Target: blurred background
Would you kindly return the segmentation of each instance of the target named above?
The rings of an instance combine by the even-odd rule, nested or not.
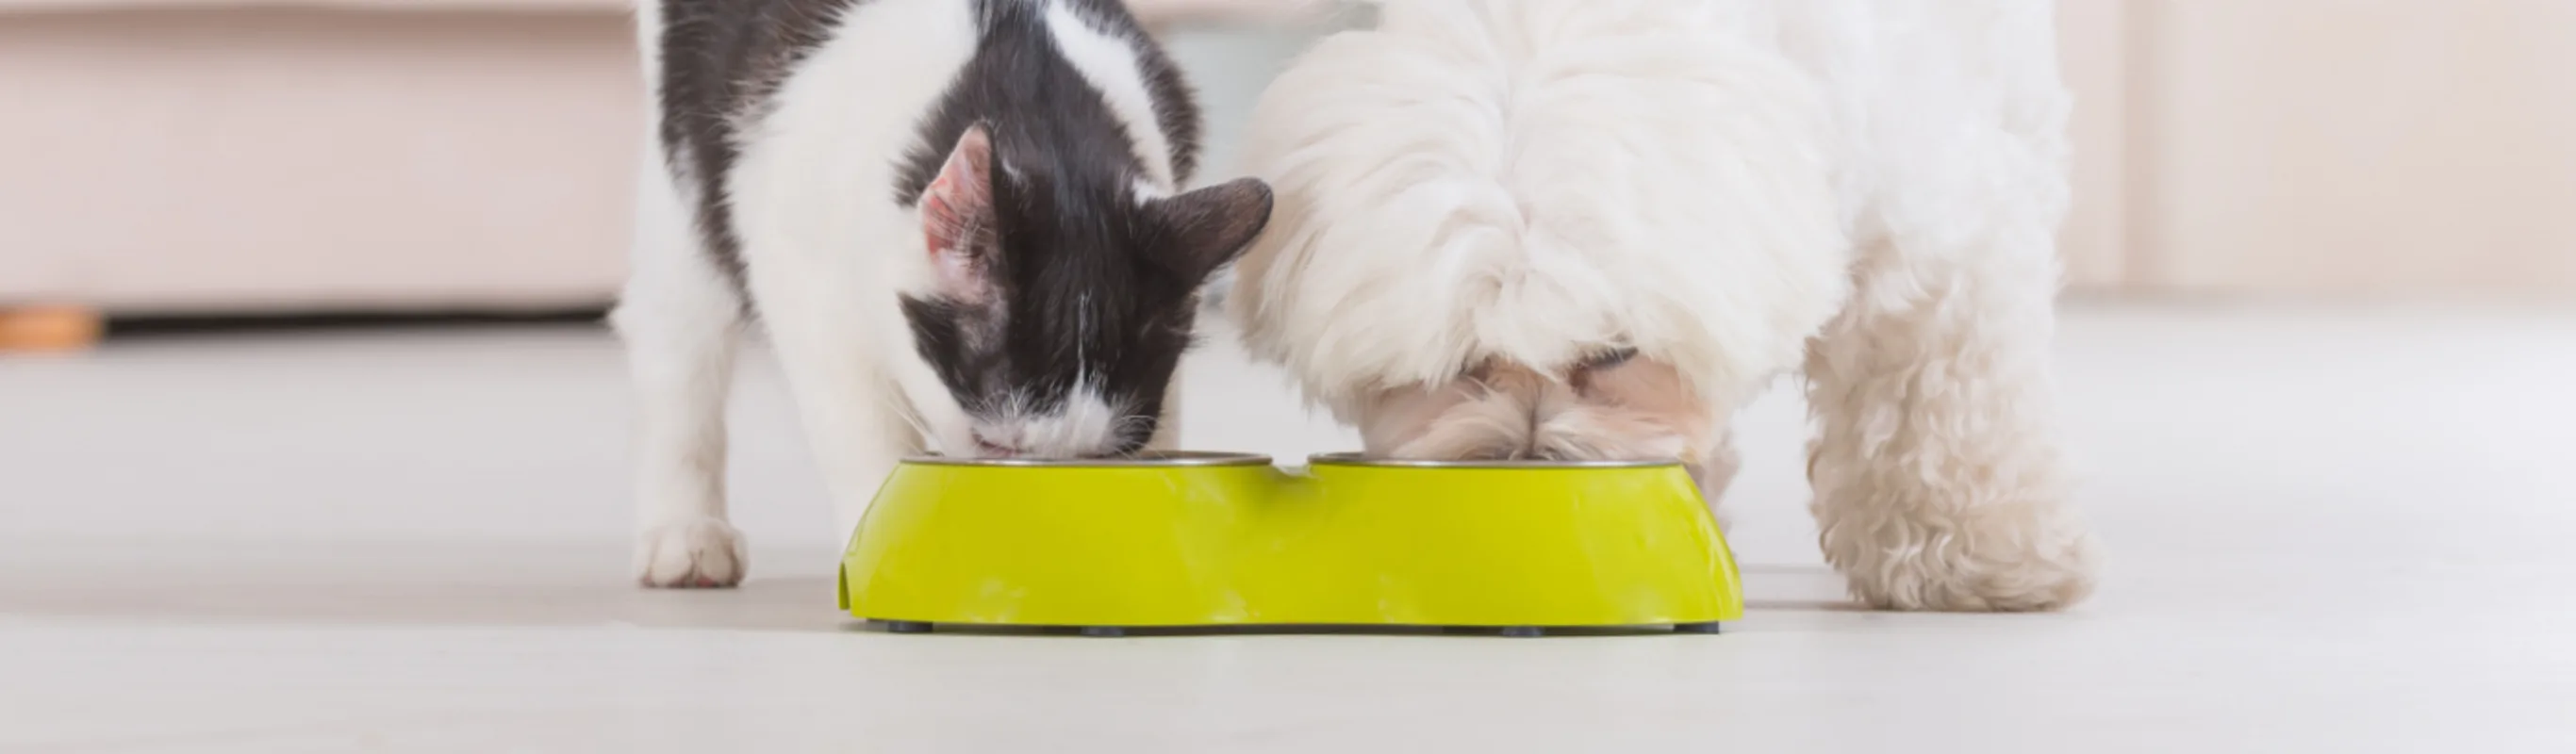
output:
[[[334,0],[288,4],[215,0],[0,0],[0,297],[0,534],[160,532],[175,535],[614,534],[621,531],[623,380],[612,339],[595,322],[620,281],[642,105],[626,6],[619,0]],[[2568,350],[2566,307],[2576,297],[2576,6],[2561,0],[2067,0],[2059,5],[2065,75],[2076,96],[2076,208],[2065,230],[2068,378],[2078,422],[2115,449],[2140,440],[2109,421],[2130,393],[2203,384],[2240,398],[2272,379],[2295,397],[2319,395],[2306,370],[2334,363],[2353,412],[2407,405],[2407,390],[2476,394],[2500,375],[2564,376],[2533,360]],[[1212,128],[1208,178],[1228,173],[1240,125],[1266,80],[1317,35],[1368,22],[1368,9],[1320,0],[1136,0],[1201,89]],[[1304,411],[1277,376],[1243,362],[1220,338],[1189,365],[1187,443],[1295,455],[1348,445],[1349,435]],[[750,525],[821,542],[818,494],[765,359],[754,356],[743,392],[737,499],[793,502],[737,506]],[[1795,391],[1783,391],[1744,418],[1753,465],[1736,491],[1755,548],[1806,559]],[[183,495],[226,496],[137,517],[133,504]],[[2477,364],[2485,370],[2408,377],[2406,370]]]
[[[620,280],[642,105],[626,6],[619,0],[0,0],[0,319],[0,534],[349,535],[619,533],[624,380],[614,344],[596,321]],[[2534,360],[2569,350],[2567,304],[2576,299],[2576,2],[2539,0],[2069,0],[2059,4],[2065,76],[2076,95],[2076,208],[2065,229],[2068,370],[2077,428],[2121,449],[2141,436],[2114,421],[2135,392],[2201,385],[2242,398],[2272,379],[2294,399],[2329,392],[2307,370],[2338,364],[2334,420],[2424,437],[2349,413],[2406,406],[2406,390],[2481,395],[2502,375],[2565,376]],[[1265,81],[1318,34],[1369,22],[1368,8],[1318,0],[1135,0],[1201,89],[1211,126],[1209,178],[1229,172],[1236,134]],[[1186,442],[1295,455],[1348,445],[1349,435],[1304,411],[1276,375],[1242,362],[1221,337],[1190,363]],[[764,358],[752,357],[737,424],[739,499],[794,501],[736,506],[750,525],[820,542],[818,493]],[[1808,558],[1796,458],[1802,419],[1794,391],[1781,391],[1744,418],[1753,465],[1736,492],[1754,543],[1777,542],[1779,558]],[[176,506],[134,516],[147,499]]]
[[[0,533],[158,531],[179,536],[621,532],[623,384],[614,344],[596,321],[620,281],[642,106],[626,5],[620,0],[330,0],[289,4],[216,0],[0,0],[0,289]],[[2576,8],[2560,0],[2067,0],[2059,4],[2065,77],[2076,95],[2076,208],[2066,227],[2068,384],[2075,397],[2127,395],[2135,365],[2317,394],[2302,374],[2259,371],[2343,362],[2347,380],[2448,363],[2414,347],[2460,349],[2506,361],[2567,350],[2567,305],[2576,294]],[[1135,0],[1202,90],[1212,131],[1207,178],[1228,173],[1236,134],[1265,81],[1317,35],[1369,22],[1368,7],[1321,0]],[[1243,362],[1220,337],[1189,365],[1188,444],[1296,455],[1348,445],[1350,436],[1304,411],[1277,376]],[[764,357],[753,357],[738,424],[740,499],[786,498],[790,506],[737,505],[746,521],[821,542],[818,494]],[[1753,465],[1736,491],[1755,542],[1777,540],[1780,558],[1806,558],[1795,391],[1783,391],[1744,418]],[[2403,390],[2477,391],[2469,384],[2347,384],[2358,409],[2402,400]],[[132,504],[183,493],[237,498],[134,517]],[[2132,440],[2077,404],[2078,427]],[[2560,373],[2505,361],[2475,375]]]
[[[597,307],[618,280],[641,105],[625,4],[619,0],[325,0],[285,3],[208,0],[8,0],[0,6],[0,101],[9,105],[0,145],[0,218],[12,239],[0,253],[0,309],[59,304],[126,316],[339,312],[499,312]],[[2067,79],[2078,95],[2078,209],[2065,238],[2074,294],[2086,297],[2328,301],[2565,300],[2576,291],[2576,227],[2563,210],[2576,195],[2576,68],[2565,43],[2576,30],[2576,6],[2556,0],[2070,0],[2060,3]],[[1206,94],[1216,139],[1209,165],[1228,165],[1229,137],[1269,74],[1333,17],[1331,0],[1141,0]]]
[[[622,274],[642,108],[626,0],[0,0],[0,573],[0,629],[32,619],[336,621],[837,628],[827,594],[837,538],[774,366],[754,348],[736,386],[731,501],[752,548],[752,583],[721,602],[628,589],[627,382],[617,343],[598,321]],[[2117,680],[2114,710],[2141,698],[2220,718],[2297,695],[2168,693],[2176,666],[2236,668],[2257,688],[2305,688],[2352,704],[2316,708],[2310,729],[2377,737],[2422,719],[2409,693],[2535,667],[2576,669],[2564,583],[2576,567],[2563,542],[2576,523],[2576,207],[2576,3],[2565,0],[2065,0],[2059,4],[2065,77],[2075,93],[2075,210],[2063,233],[2068,280],[2057,352],[2066,433],[2113,561],[2100,598],[2065,628],[2101,641],[2062,640],[2055,665],[1956,656],[1969,667],[1914,664],[1940,686],[1851,686],[1828,707],[1893,689],[1890,711],[1949,696],[1952,679],[2060,667]],[[1725,500],[1763,630],[1891,628],[1831,612],[1840,587],[1816,553],[1801,464],[1807,418],[1792,380],[1738,417],[1746,467]],[[1204,179],[1233,173],[1236,134],[1265,81],[1316,36],[1369,18],[1328,0],[1131,0],[1201,88],[1212,133]],[[1209,343],[1184,366],[1184,444],[1298,457],[1353,446],[1353,435],[1304,410],[1282,376],[1247,362],[1214,321]],[[73,739],[136,721],[105,718],[133,689],[52,685],[5,704]],[[295,715],[191,697],[149,717],[170,731]],[[2564,674],[2484,698],[2541,706],[2574,694]],[[174,649],[152,661],[199,679],[254,675]],[[2153,734],[2188,733],[2139,713],[2066,722]],[[2104,665],[2147,645],[2203,663]],[[1947,730],[1965,717],[1848,730]],[[339,710],[338,687],[314,684],[308,701]],[[1813,687],[1792,680],[1758,698],[1795,698]],[[704,711],[683,692],[671,710]]]

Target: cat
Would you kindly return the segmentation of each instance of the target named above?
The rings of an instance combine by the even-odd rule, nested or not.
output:
[[[1267,185],[1247,178],[1183,192],[1198,159],[1201,118],[1179,70],[1117,0],[655,0],[637,13],[644,72],[654,106],[629,279],[612,320],[626,342],[641,407],[636,433],[639,518],[635,576],[650,587],[726,587],[740,581],[748,559],[726,513],[724,405],[738,336],[756,317],[776,352],[832,499],[837,534],[850,535],[882,480],[905,455],[1054,458],[1124,455],[1169,442],[1172,376],[1193,335],[1200,284],[1262,232],[1272,205]]]

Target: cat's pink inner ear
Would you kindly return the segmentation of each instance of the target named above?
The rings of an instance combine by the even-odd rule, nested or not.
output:
[[[925,190],[919,204],[927,245],[942,290],[950,295],[970,299],[980,298],[989,288],[983,274],[998,242],[994,234],[993,201],[990,181],[991,145],[986,129],[979,125],[967,129],[951,152],[938,175]]]

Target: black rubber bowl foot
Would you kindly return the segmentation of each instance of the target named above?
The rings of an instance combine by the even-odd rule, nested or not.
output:
[[[1703,622],[1674,624],[1673,629],[1674,633],[1699,634],[1722,634],[1722,624],[1718,622]]]
[[[1127,631],[1123,628],[1113,627],[1096,627],[1083,627],[1078,630],[1081,636],[1096,638],[1119,638],[1127,635]]]
[[[1499,634],[1504,637],[1513,638],[1536,638],[1545,636],[1545,630],[1538,627],[1519,626],[1515,627],[1508,627],[1500,629]]]
[[[929,633],[933,631],[933,624],[927,622],[907,621],[883,621],[885,630],[891,633],[910,634]]]

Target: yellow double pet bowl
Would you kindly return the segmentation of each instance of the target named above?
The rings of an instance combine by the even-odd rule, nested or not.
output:
[[[1662,627],[1711,633],[1742,614],[1738,569],[1693,481],[1679,464],[1409,463],[1319,455],[1304,469],[1283,472],[1262,455],[1172,454],[1144,460],[1051,462],[920,459],[902,464],[885,484],[845,554],[840,579],[841,607],[896,632],[922,632],[941,625],[1074,628],[1089,636],[1118,636],[1133,628],[1421,626],[1497,630],[1506,635],[1535,636],[1553,628]]]

